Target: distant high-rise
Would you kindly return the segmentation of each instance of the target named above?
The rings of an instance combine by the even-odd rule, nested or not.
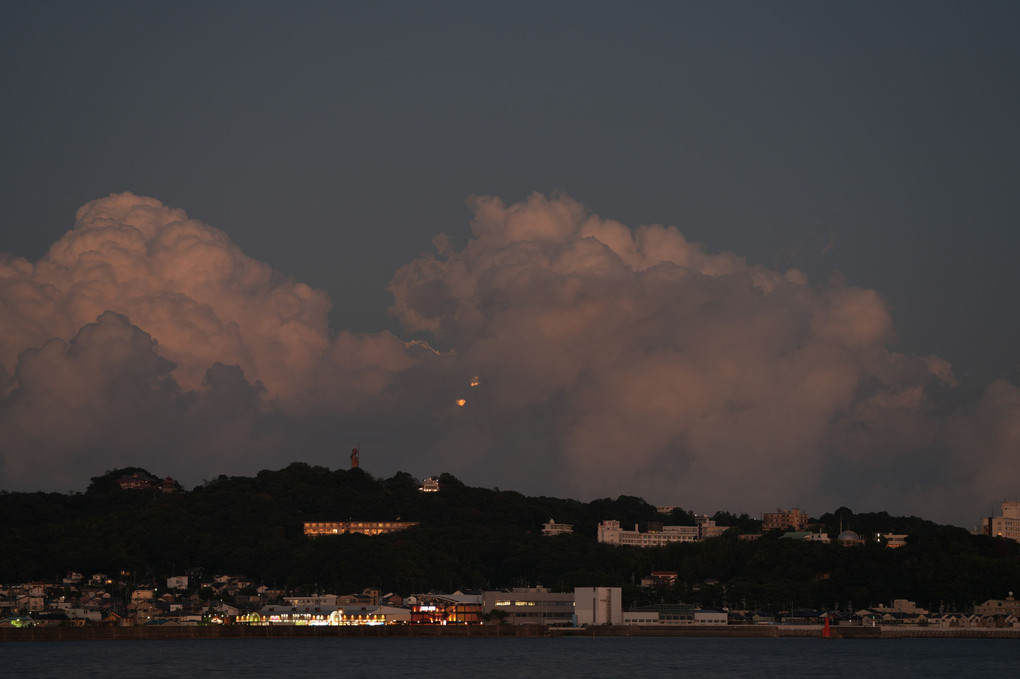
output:
[[[776,529],[789,529],[795,531],[802,531],[808,520],[807,514],[801,512],[799,508],[794,508],[787,511],[780,509],[776,512],[763,514],[763,531],[767,532]]]
[[[1001,515],[997,517],[983,517],[980,532],[987,535],[998,537],[1002,537],[1016,541],[1020,541],[1020,501],[1006,501],[1001,504]]]

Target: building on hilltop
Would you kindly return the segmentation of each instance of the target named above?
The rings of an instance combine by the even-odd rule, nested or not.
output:
[[[422,492],[426,492],[429,493],[433,492],[437,492],[440,490],[440,486],[438,478],[433,477],[429,477],[424,480],[422,486],[418,489]]]
[[[671,587],[675,585],[677,580],[678,575],[677,571],[659,571],[653,570],[649,576],[643,577],[640,584],[642,588],[651,587],[659,588],[664,587]]]
[[[350,521],[346,522],[304,522],[304,534],[308,536],[337,535],[355,533],[370,535],[376,535],[399,531],[418,525],[418,522],[395,521],[373,522],[361,522]]]
[[[980,534],[1020,541],[1020,501],[1006,501],[1001,504],[1001,515],[997,517],[983,517],[980,530]]]
[[[180,484],[170,476],[160,479],[148,473],[136,471],[128,475],[122,476],[115,481],[122,490],[132,490],[157,489],[165,493],[179,492],[183,489]]]
[[[875,537],[879,542],[883,542],[887,548],[898,548],[906,546],[909,535],[905,534],[881,533],[876,533]]]
[[[695,542],[719,535],[729,527],[717,526],[714,521],[705,517],[698,517],[698,526],[665,526],[660,522],[647,522],[647,532],[641,533],[636,525],[633,531],[622,528],[618,520],[605,520],[598,525],[598,543],[643,547],[655,547],[677,542]]]
[[[780,508],[776,512],[764,513],[762,520],[763,524],[761,529],[765,532],[776,529],[786,529],[794,531],[803,531],[809,517],[798,508],[794,508],[786,511]]]
[[[546,536],[569,534],[573,533],[573,529],[572,524],[556,523],[553,518],[550,517],[549,521],[545,524],[543,524],[542,534]]]
[[[816,533],[805,531],[790,531],[783,534],[780,539],[788,539],[798,541],[826,543],[830,543],[831,539],[828,534],[820,532]]]

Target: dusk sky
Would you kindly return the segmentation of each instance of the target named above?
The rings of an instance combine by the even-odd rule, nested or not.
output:
[[[191,486],[221,474],[249,474],[299,461],[344,468],[355,444],[372,475],[452,473],[468,484],[580,499],[630,494],[696,511],[762,512],[797,505],[815,516],[838,507],[916,515],[969,527],[1020,492],[1020,136],[1020,3],[926,2],[499,3],[403,2],[1,2],[0,32],[0,490],[80,490],[105,469],[138,465]]]

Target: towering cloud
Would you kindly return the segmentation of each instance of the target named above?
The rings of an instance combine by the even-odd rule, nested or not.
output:
[[[631,230],[614,221],[600,219],[569,198],[534,196],[512,207],[490,197],[474,200],[473,240],[459,253],[440,241],[438,257],[422,258],[403,267],[393,279],[394,311],[409,329],[436,333],[485,384],[485,420],[493,421],[532,417],[536,410],[550,414],[553,456],[529,461],[529,468],[550,467],[577,493],[614,493],[623,489],[710,506],[721,491],[753,508],[817,495],[832,466],[876,465],[889,464],[889,457],[928,449],[937,427],[926,390],[953,380],[946,363],[921,359],[887,351],[893,328],[886,306],[877,293],[834,282],[812,287],[800,271],[772,271],[728,253],[710,254],[674,229],[655,225]]]
[[[1016,387],[998,382],[971,408],[949,412],[945,397],[955,386],[951,367],[938,357],[917,357],[890,351],[894,325],[879,294],[833,280],[814,285],[798,270],[776,271],[690,242],[675,228],[652,225],[633,229],[595,215],[565,196],[535,196],[512,206],[493,198],[473,199],[472,239],[459,251],[438,235],[435,253],[402,266],[391,281],[392,311],[409,332],[430,334],[439,350],[384,333],[366,335],[328,329],[329,298],[244,255],[226,235],[152,199],[123,194],[91,202],[79,210],[75,226],[37,263],[7,256],[0,261],[0,429],[6,488],[53,486],[53,469],[64,469],[59,486],[73,487],[105,467],[163,461],[156,467],[192,478],[286,463],[294,459],[337,465],[338,439],[370,439],[381,464],[425,474],[447,469],[475,483],[582,496],[630,493],[692,507],[757,510],[792,502],[826,509],[839,502],[917,511],[940,492],[973,504],[984,501],[980,487],[953,487],[954,478],[1006,492],[995,474],[968,473],[966,442],[978,442],[999,466],[1015,467]]]
[[[176,458],[175,469],[195,470],[203,457],[211,475],[247,457],[272,464],[302,456],[302,441],[314,452],[335,445],[306,438],[316,427],[298,428],[295,420],[313,413],[357,412],[358,404],[388,388],[394,374],[411,364],[408,346],[387,333],[370,336],[328,331],[329,296],[290,279],[246,256],[224,234],[150,198],[121,194],[88,203],[78,211],[75,225],[35,264],[6,255],[0,262],[0,375],[11,371],[0,419],[5,487],[64,484],[71,488],[106,467],[139,464],[147,458]],[[275,438],[267,423],[284,429]]]

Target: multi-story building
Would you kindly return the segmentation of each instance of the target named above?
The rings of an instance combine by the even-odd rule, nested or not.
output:
[[[1020,541],[1020,502],[1014,501],[1002,502],[1001,509],[1001,517],[983,517],[980,532],[983,534],[993,536],[1002,537],[1016,541]]]
[[[763,514],[763,524],[762,528],[764,532],[776,529],[787,529],[795,531],[803,531],[809,517],[798,508],[794,508],[790,510],[786,511],[780,508],[775,512]]]
[[[527,624],[572,626],[574,617],[574,593],[554,593],[543,587],[527,587],[504,591],[487,591],[483,593],[483,609],[486,614],[494,615],[504,622],[512,624]]]
[[[546,524],[543,524],[542,534],[547,536],[573,533],[572,524],[556,523],[552,517]]]
[[[974,607],[974,613],[981,616],[992,615],[1015,616],[1020,617],[1020,600],[1014,599],[1012,591],[1007,598],[998,600],[992,599],[985,602]]]
[[[695,542],[722,534],[728,527],[718,526],[709,517],[697,517],[698,525],[692,526],[665,526],[658,522],[649,522],[647,532],[641,533],[636,524],[634,530],[627,530],[622,528],[618,520],[605,520],[598,525],[598,541],[602,543],[642,547],[655,547],[677,542]]]
[[[333,535],[352,533],[358,533],[368,535],[376,535],[403,530],[418,525],[418,522],[389,521],[385,522],[359,522],[350,521],[346,522],[304,522],[304,534],[310,536]]]
[[[575,626],[579,627],[597,625],[623,625],[621,587],[588,587],[586,588],[574,588],[574,600]]]

